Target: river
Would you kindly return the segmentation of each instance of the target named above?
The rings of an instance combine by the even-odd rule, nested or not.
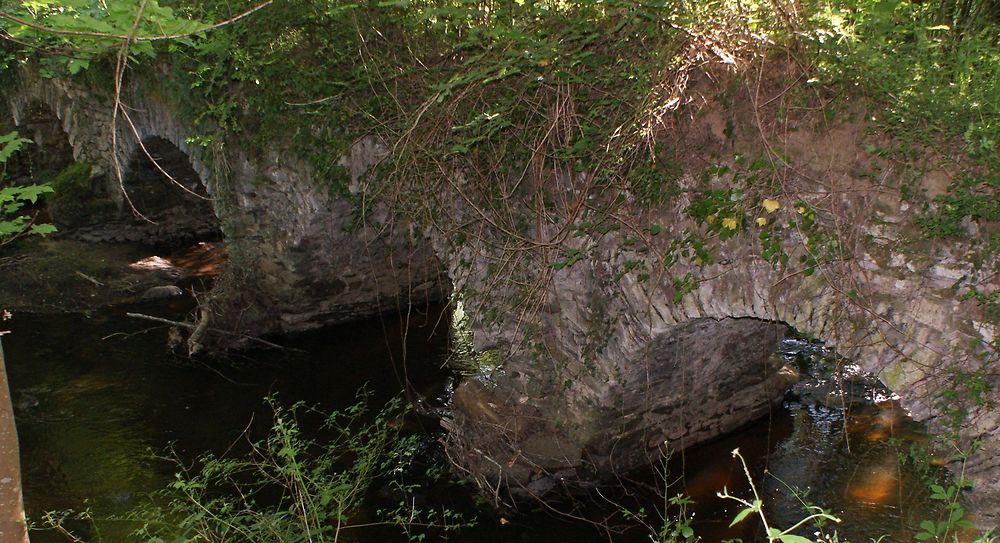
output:
[[[250,350],[221,361],[193,361],[170,354],[164,347],[166,327],[124,316],[128,310],[173,317],[189,309],[190,301],[174,301],[69,314],[17,314],[4,325],[12,332],[3,338],[21,448],[26,514],[37,523],[47,510],[89,509],[95,518],[104,519],[124,513],[173,480],[175,466],[159,458],[170,445],[185,462],[206,451],[224,452],[244,434],[261,435],[272,419],[262,398],[271,394],[284,403],[303,401],[328,410],[353,404],[357,390],[366,386],[373,402],[380,403],[400,394],[406,381],[420,394],[434,395],[453,375],[443,366],[450,352],[448,320],[439,307],[328,328],[278,340],[296,350]],[[682,492],[693,499],[694,527],[704,542],[714,542],[739,537],[751,542],[759,529],[748,521],[731,530],[727,525],[740,508],[715,496],[725,485],[733,493],[748,492],[742,469],[729,452],[737,447],[750,462],[772,522],[788,525],[804,514],[789,488],[808,491],[807,501],[820,504],[845,520],[839,534],[859,542],[888,533],[894,541],[910,540],[919,521],[935,512],[917,472],[900,460],[899,451],[925,438],[892,399],[852,406],[793,397],[763,420],[708,444],[675,454],[667,468],[677,481],[668,494]],[[647,532],[624,519],[619,508],[645,508],[653,521],[658,503],[655,478],[639,474],[640,483],[627,491],[611,490],[566,504],[561,513],[530,505],[517,512],[497,512],[473,505],[471,490],[445,491],[456,504],[478,518],[478,526],[449,536],[449,541],[648,541]],[[105,542],[127,541],[132,525],[117,520],[97,523]],[[804,342],[785,342],[786,358],[827,356]],[[67,541],[49,529],[31,532],[34,542]],[[433,444],[440,431],[432,422],[421,430]],[[384,541],[386,536],[381,532],[357,541]],[[86,526],[71,522],[67,526],[89,533]]]

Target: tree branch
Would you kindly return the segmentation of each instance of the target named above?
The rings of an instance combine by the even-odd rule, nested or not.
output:
[[[154,316],[138,313],[127,312],[126,315],[128,317],[152,321],[184,328],[191,330],[195,329],[198,325],[180,321],[176,321]],[[302,350],[287,347],[252,336],[247,335],[214,328],[207,328],[213,332],[246,339],[260,344],[266,346],[279,349],[297,351]]]
[[[124,35],[100,32],[67,30],[44,26],[35,22],[17,17],[5,11],[0,11],[0,18],[43,32],[56,35],[82,37],[101,38],[115,40],[127,40],[136,42],[157,41],[185,38],[213,30],[237,21],[271,4],[275,0],[267,0],[250,9],[227,19],[209,25],[190,32],[166,35],[146,36],[135,36],[131,33]]]

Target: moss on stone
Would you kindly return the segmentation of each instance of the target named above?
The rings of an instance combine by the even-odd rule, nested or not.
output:
[[[83,163],[73,163],[58,173],[44,180],[53,187],[54,193],[46,199],[54,224],[63,228],[81,226],[96,223],[115,211],[114,203],[108,199],[100,196],[95,189],[90,165]]]

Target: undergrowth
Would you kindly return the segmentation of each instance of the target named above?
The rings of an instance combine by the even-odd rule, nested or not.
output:
[[[9,183],[4,179],[5,167],[8,159],[30,140],[18,137],[16,132],[0,135],[0,248],[26,235],[47,235],[57,230],[52,225],[36,221],[38,214],[37,209],[32,214],[28,208],[37,203],[42,195],[53,192],[52,186],[47,183],[19,185]]]
[[[391,528],[408,540],[419,541],[471,526],[473,521],[444,506],[417,505],[416,498],[422,490],[418,484],[408,481],[405,472],[415,453],[418,436],[402,434],[397,425],[406,412],[398,400],[391,401],[378,413],[369,413],[369,398],[361,393],[357,403],[341,411],[323,413],[299,403],[286,408],[272,398],[266,399],[275,416],[265,439],[235,445],[224,455],[205,454],[192,463],[182,461],[174,451],[165,459],[175,465],[175,480],[149,498],[148,503],[117,519],[99,519],[89,511],[49,512],[35,530],[53,530],[71,542],[102,542],[100,527],[106,521],[134,525],[133,540],[151,543],[182,543],[236,541],[251,543],[336,542],[350,532]],[[318,430],[304,430],[300,419],[318,417],[322,422]],[[73,531],[72,524],[83,522],[87,528]],[[396,501],[377,499],[379,495],[392,495]]]
[[[777,117],[818,109],[833,122],[861,97],[873,135],[872,154],[902,165],[903,191],[929,169],[942,168],[954,173],[948,192],[927,203],[919,221],[927,237],[968,237],[968,221],[984,226],[977,263],[988,278],[1000,240],[996,231],[1000,72],[997,50],[998,6],[994,0],[911,2],[900,0],[851,0],[759,3],[724,0],[687,4],[664,0],[490,1],[423,0],[359,4],[345,1],[292,0],[270,4],[237,23],[175,41],[137,43],[137,56],[164,55],[174,72],[164,85],[199,132],[190,139],[205,146],[221,146],[228,138],[265,161],[288,151],[311,165],[314,180],[330,193],[355,200],[358,224],[374,220],[372,211],[388,206],[409,231],[479,242],[486,270],[466,269],[492,287],[501,278],[515,289],[477,289],[480,306],[513,308],[517,323],[527,323],[551,274],[588,257],[596,241],[610,235],[651,247],[654,226],[642,223],[643,212],[690,192],[703,201],[716,189],[679,188],[682,174],[697,175],[684,160],[698,151],[670,139],[702,97],[689,89],[691,77],[731,75],[718,99],[725,107],[776,58],[791,65]],[[691,208],[707,231],[673,234],[683,252],[698,246],[700,262],[709,262],[714,242],[753,231],[752,222],[768,216],[721,216],[728,208],[745,213],[763,198],[773,198],[790,159],[764,141],[766,175],[747,175],[748,184],[713,209]],[[76,44],[69,35],[51,38],[5,19],[9,65],[29,57],[63,59],[45,65],[51,75],[60,66],[72,73],[101,68],[98,38]],[[178,1],[164,8],[154,3],[147,22],[171,31],[187,30],[201,21],[222,21],[255,7],[253,2]],[[354,185],[339,160],[360,137],[381,140],[387,151],[371,175]],[[823,229],[816,229],[795,265],[807,270],[840,258],[844,245],[815,244]],[[628,258],[619,271],[658,278],[656,262],[674,263],[672,248],[656,247],[657,258]],[[764,260],[789,266],[780,231],[764,228],[757,235]],[[127,23],[127,2],[120,9],[90,12],[78,22],[115,30]],[[45,1],[13,11],[51,26],[67,19]],[[995,295],[978,289],[978,276],[965,284],[972,297],[988,305]],[[68,44],[83,48],[94,61],[61,56]],[[667,265],[666,281],[686,285],[685,273],[672,274]],[[48,50],[21,49],[33,39],[41,41]],[[82,13],[83,0],[75,0],[66,7]],[[735,129],[730,118],[724,132],[732,140]]]

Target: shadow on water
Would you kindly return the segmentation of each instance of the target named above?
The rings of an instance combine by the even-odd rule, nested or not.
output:
[[[272,393],[283,403],[302,401],[331,411],[353,404],[358,388],[367,387],[374,407],[400,394],[406,381],[419,393],[432,396],[449,376],[442,366],[449,356],[448,325],[440,320],[442,308],[412,313],[409,328],[396,316],[328,328],[286,339],[297,351],[250,351],[213,365],[172,357],[164,348],[165,328],[123,317],[127,310],[162,315],[169,310],[179,314],[188,309],[175,300],[173,308],[165,305],[111,309],[82,314],[45,315],[19,314],[6,323],[13,332],[4,338],[21,445],[27,513],[37,521],[47,510],[91,508],[97,518],[124,513],[173,480],[174,465],[154,457],[172,443],[180,458],[188,461],[207,451],[222,453],[247,431],[259,437],[270,425],[272,415],[261,399]],[[667,491],[691,496],[696,530],[705,542],[760,539],[759,527],[749,522],[728,528],[739,507],[715,496],[725,485],[733,494],[749,495],[742,469],[729,453],[738,446],[748,460],[773,522],[787,526],[803,516],[801,504],[789,489],[805,492],[804,500],[824,506],[846,521],[839,532],[857,542],[888,533],[895,540],[911,539],[915,523],[932,512],[918,476],[901,463],[893,439],[922,440],[918,429],[890,397],[878,402],[832,402],[816,391],[800,390],[766,418],[711,443],[674,454],[668,469],[679,480]],[[426,497],[450,502],[479,516],[479,526],[449,537],[451,541],[485,542],[578,541],[649,541],[648,531],[628,527],[619,506],[653,512],[662,500],[652,488],[662,488],[651,475],[636,474],[628,492],[613,488],[564,506],[568,516],[530,505],[515,513],[499,513],[472,506],[473,492],[452,487],[431,489]],[[131,526],[104,525],[104,541],[124,541]],[[66,541],[51,532],[34,532],[34,542]],[[791,359],[809,349],[786,345],[785,356]],[[386,541],[385,532],[358,541]],[[436,427],[430,423],[428,443],[433,443]]]
[[[123,317],[127,309],[162,315],[164,309],[146,306],[94,312],[89,315],[17,315],[5,324],[12,332],[5,339],[23,462],[25,499],[28,516],[39,520],[46,510],[89,507],[100,517],[130,510],[147,493],[163,487],[173,478],[172,464],[152,458],[171,442],[181,458],[191,459],[206,451],[223,452],[249,428],[258,434],[270,427],[271,413],[261,400],[271,393],[284,402],[303,401],[331,411],[354,403],[357,391],[365,386],[376,406],[401,393],[404,352],[400,345],[400,319],[390,318],[335,327],[294,338],[295,347],[307,351],[250,351],[214,367],[173,357],[164,349],[166,329]],[[416,389],[429,385],[440,373],[434,361],[443,359],[448,340],[433,333],[437,313],[412,314],[408,336],[406,376]],[[33,533],[33,541],[61,540]]]

